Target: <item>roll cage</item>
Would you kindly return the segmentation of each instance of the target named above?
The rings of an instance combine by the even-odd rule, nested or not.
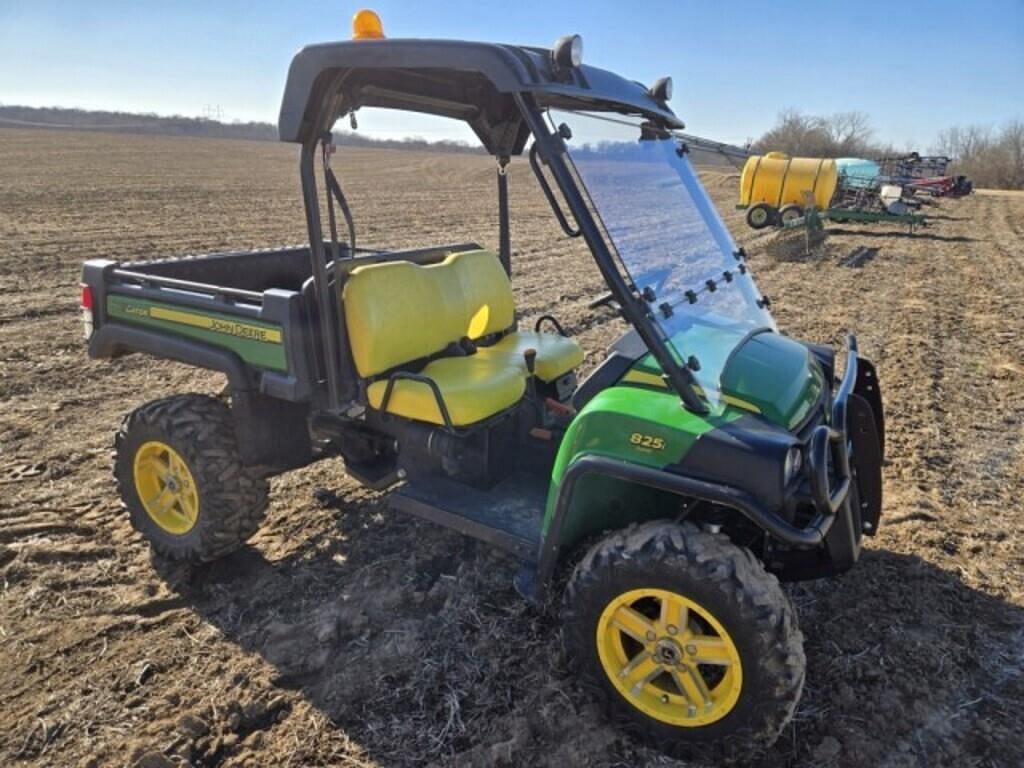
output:
[[[613,299],[663,369],[666,378],[688,409],[703,413],[707,409],[695,391],[691,371],[678,363],[663,333],[649,316],[647,305],[631,287],[592,213],[566,159],[566,147],[558,129],[552,131],[543,115],[547,108],[609,112],[643,117],[659,130],[683,129],[684,124],[649,88],[608,71],[585,65],[570,67],[559,65],[549,49],[460,41],[378,39],[315,45],[300,50],[291,63],[279,119],[279,139],[301,144],[300,169],[323,349],[327,410],[341,410],[339,331],[342,316],[330,285],[315,165],[319,148],[323,160],[333,260],[343,252],[338,242],[334,202],[338,202],[351,232],[345,251],[352,258],[357,253],[345,200],[329,166],[330,130],[337,120],[365,106],[426,113],[465,121],[498,163],[499,255],[506,270],[511,271],[506,166],[511,156],[521,154],[532,135],[531,164],[564,230],[585,240]],[[536,161],[537,154],[553,178],[577,226],[572,227],[560,211]]]

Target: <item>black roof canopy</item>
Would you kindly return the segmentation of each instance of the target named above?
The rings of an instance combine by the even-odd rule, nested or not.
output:
[[[492,155],[520,154],[529,135],[513,96],[517,93],[529,93],[543,106],[641,114],[671,129],[685,126],[666,105],[653,99],[645,86],[591,65],[562,69],[555,66],[549,49],[477,42],[409,39],[374,39],[312,45],[299,50],[290,67],[279,118],[279,138],[283,141],[304,143],[316,139],[343,115],[361,107],[381,107],[422,112],[466,121]]]

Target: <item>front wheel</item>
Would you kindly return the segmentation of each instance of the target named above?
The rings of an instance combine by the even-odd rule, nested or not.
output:
[[[774,208],[764,203],[759,203],[748,208],[746,215],[746,221],[749,226],[756,230],[763,229],[774,223],[776,216],[776,212]]]
[[[563,636],[568,659],[577,666],[582,682],[595,693],[610,715],[639,737],[671,755],[733,759],[773,744],[794,712],[806,673],[802,639],[793,609],[774,576],[769,575],[749,551],[736,546],[724,535],[706,533],[691,525],[661,521],[642,525],[613,534],[595,545],[576,568],[565,591]]]

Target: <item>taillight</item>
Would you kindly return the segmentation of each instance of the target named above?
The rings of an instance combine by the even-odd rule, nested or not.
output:
[[[91,287],[83,283],[79,285],[81,289],[80,300],[80,304],[84,328],[84,338],[88,340],[91,336],[94,330],[93,307],[93,296]]]

